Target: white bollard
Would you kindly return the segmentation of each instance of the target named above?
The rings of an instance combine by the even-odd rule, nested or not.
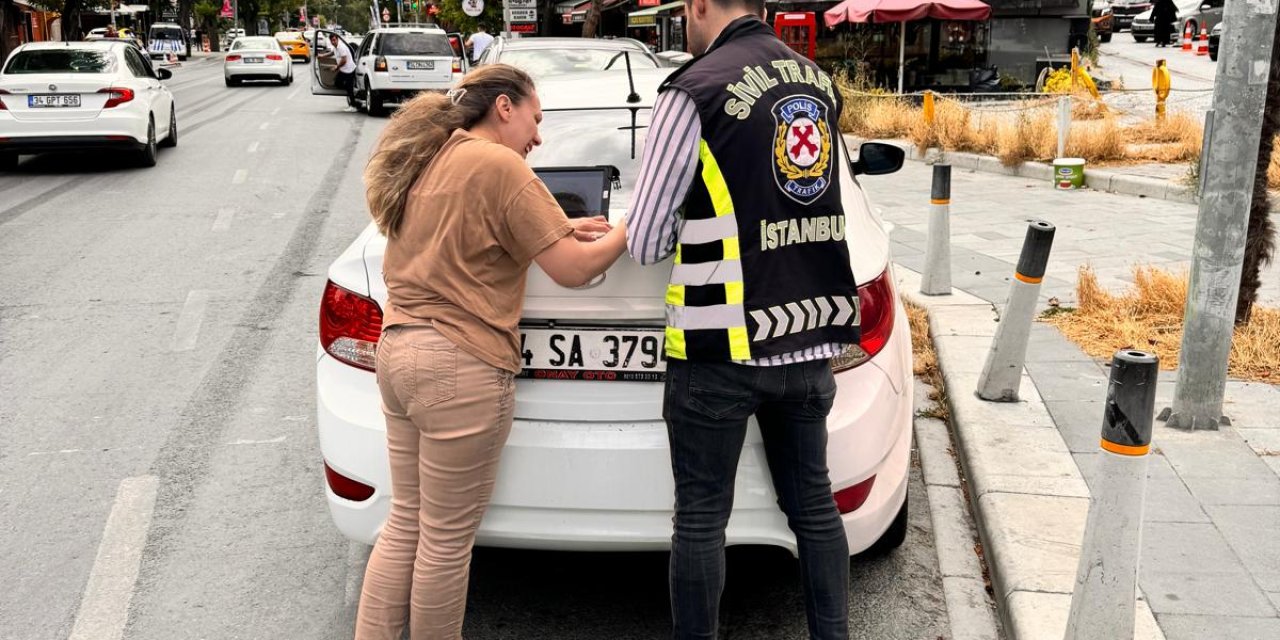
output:
[[[1071,97],[1063,97],[1059,98],[1058,111],[1058,141],[1057,154],[1056,158],[1062,158],[1066,157],[1066,149],[1072,117]]]
[[[933,177],[927,247],[920,291],[923,295],[950,295],[952,290],[951,271],[950,230],[949,224],[951,188],[951,166],[946,164],[935,164],[933,168]]]
[[[1002,315],[975,394],[981,399],[998,402],[1017,402],[1023,367],[1042,280],[1045,273],[1055,231],[1054,225],[1044,221],[1035,221],[1029,225],[1005,309]]]
[[[1113,357],[1101,436],[1101,453],[1090,485],[1091,499],[1065,640],[1093,640],[1099,638],[1130,639],[1134,638],[1135,602],[1147,473],[1158,372],[1158,358],[1145,352],[1122,350]]]

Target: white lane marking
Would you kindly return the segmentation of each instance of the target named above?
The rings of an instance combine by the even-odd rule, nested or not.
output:
[[[273,116],[278,114],[280,110],[280,107],[277,107],[269,114]]]
[[[268,122],[264,122],[260,125],[259,129],[261,130],[265,130],[269,127],[270,123]]]
[[[235,214],[235,208],[220,208],[214,222],[211,227],[211,230],[216,232],[228,230]]]
[[[272,218],[275,219],[280,219],[286,216],[288,214],[287,213],[283,211],[279,211],[272,214]]]
[[[144,449],[144,447],[139,446],[135,447],[122,447],[94,449],[64,449],[53,451],[38,451],[28,452],[26,455],[30,457],[38,456],[62,455],[84,453],[101,453],[119,451]]]
[[[69,640],[118,640],[122,638],[130,604],[140,568],[141,557],[154,510],[158,486],[158,477],[149,475],[127,478],[121,482],[107,522]]]
[[[350,542],[347,557],[347,574],[344,592],[344,599],[345,607],[352,607],[359,599],[362,588],[365,570],[372,548],[355,542]]]
[[[232,180],[232,184],[235,185],[243,184],[247,179],[248,173],[247,169],[240,169],[235,172]]]
[[[191,350],[196,346],[204,315],[210,299],[210,292],[206,290],[193,290],[189,294],[178,319],[170,349],[175,352]]]
[[[256,141],[252,142],[248,148],[248,153],[253,154],[251,153],[256,153],[259,147],[260,142]]]
[[[266,444],[275,444],[284,442],[286,440],[286,436],[281,436],[276,438],[261,440],[255,440],[239,439],[228,444],[232,446]]]

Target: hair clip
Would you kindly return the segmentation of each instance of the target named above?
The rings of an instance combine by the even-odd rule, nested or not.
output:
[[[455,88],[449,90],[446,94],[446,96],[454,106],[458,105],[461,100],[468,90],[465,88]]]

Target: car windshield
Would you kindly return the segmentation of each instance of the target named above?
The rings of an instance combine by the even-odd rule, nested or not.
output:
[[[453,56],[453,50],[448,41],[447,37],[441,34],[415,33],[387,33],[379,40],[380,55],[412,55],[435,56]]]
[[[175,40],[181,40],[183,36],[181,30],[177,28],[155,28],[153,27],[151,31],[151,37],[154,41],[156,39]]]
[[[4,70],[5,74],[79,73],[86,74],[101,74],[114,72],[116,67],[115,58],[109,51],[79,49],[38,49],[18,52],[13,56]]]
[[[530,154],[528,160],[532,167],[559,167],[611,165],[619,170],[621,186],[611,198],[611,208],[625,207],[635,186],[641,164],[640,159],[650,122],[651,108],[636,109],[635,129],[632,129],[632,113],[629,108],[578,111],[543,110],[544,119],[539,129],[543,143]]]
[[[238,38],[232,46],[232,50],[253,49],[262,49],[273,50],[278,49],[278,44],[274,39],[262,37]]]
[[[626,69],[626,62],[622,55],[623,51],[629,51],[632,69],[646,68],[650,69],[658,67],[650,58],[639,51],[628,49],[592,49],[575,47],[559,49],[510,49],[503,52],[499,61],[522,69],[536,77],[542,77],[579,72],[599,71],[609,69]]]

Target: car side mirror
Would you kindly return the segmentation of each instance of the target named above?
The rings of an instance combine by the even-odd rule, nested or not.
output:
[[[172,78],[173,74],[169,69],[165,68],[161,68],[157,70],[157,77],[161,80],[167,80]]]
[[[899,147],[883,143],[870,142],[860,145],[858,159],[851,164],[851,169],[854,175],[885,175],[894,173],[900,170],[904,163],[906,154],[904,150]]]

